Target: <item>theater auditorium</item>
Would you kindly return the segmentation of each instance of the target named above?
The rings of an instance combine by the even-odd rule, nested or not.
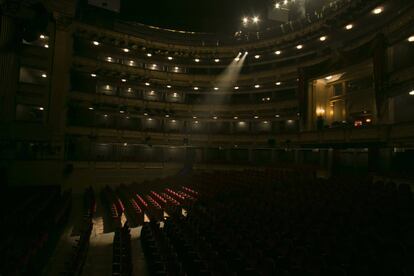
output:
[[[352,276],[413,276],[414,270],[414,0],[206,0],[147,1],[129,0],[0,0],[0,276]]]

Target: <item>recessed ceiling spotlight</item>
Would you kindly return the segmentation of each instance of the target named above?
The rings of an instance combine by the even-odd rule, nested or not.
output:
[[[329,81],[330,80],[334,77],[330,75],[330,76],[325,77],[325,79]]]
[[[179,67],[174,67],[174,70],[178,71],[179,69]]]
[[[128,80],[124,79],[121,79],[122,82],[126,82]]]
[[[41,38],[39,39],[45,39],[46,38],[45,35],[41,34],[39,37]]]
[[[150,86],[150,83],[148,82],[145,83],[146,86]]]
[[[47,44],[44,45],[45,48],[49,48],[49,45]]]
[[[214,90],[218,91],[219,89],[219,87],[214,87]]]
[[[274,52],[276,55],[280,55],[282,52],[279,50],[278,50]]]
[[[192,89],[196,90],[199,90],[199,87],[195,87]]]
[[[260,20],[261,19],[257,16],[254,16],[252,20],[253,22],[253,23],[257,24]]]
[[[372,12],[373,14],[377,15],[382,13],[383,11],[383,7],[379,7],[375,8]]]
[[[349,24],[345,26],[346,31],[347,30],[349,30],[353,29],[354,25],[353,27],[353,24]]]
[[[120,113],[123,114],[126,112],[124,110],[120,110]]]
[[[276,82],[275,84],[278,86],[282,85],[281,84],[281,82]]]
[[[409,95],[414,96],[414,90],[413,90],[409,92]]]
[[[98,46],[101,44],[97,41],[93,41],[93,43],[92,41],[93,45]]]
[[[321,41],[326,41],[327,37],[328,36],[322,36],[318,39]]]
[[[39,110],[42,111],[45,109],[43,107],[39,107]]]
[[[262,56],[258,55],[253,56],[256,58],[254,59],[258,59]]]
[[[239,118],[236,116],[233,118],[236,120]]]
[[[44,73],[40,76],[43,78],[47,78],[47,74]]]
[[[296,48],[299,50],[303,48],[303,45],[299,44],[301,45],[297,45]]]
[[[260,117],[256,115],[256,116],[253,117],[256,119],[258,119]]]
[[[97,75],[94,73],[89,74],[92,75],[90,76],[95,78]]]
[[[214,116],[213,119],[216,120],[219,118],[216,116]]]
[[[107,61],[111,62],[112,61],[112,57],[108,56],[107,59]]]
[[[197,116],[193,116],[193,119],[197,119]]]
[[[243,24],[247,24],[249,21],[248,17],[243,17],[242,20]]]
[[[260,86],[259,84],[258,84],[257,84],[254,86],[256,89],[261,87]]]
[[[277,114],[276,113],[275,117],[278,118],[281,116]]]
[[[237,86],[234,87],[235,90],[239,90],[239,87]]]
[[[169,56],[168,55],[168,60],[173,60],[173,57]]]
[[[151,53],[147,53],[147,57],[152,57],[152,54]]]
[[[89,107],[89,110],[94,110],[94,108],[93,107]]]
[[[200,59],[196,58],[193,60],[197,63],[201,62],[200,61]]]
[[[239,62],[237,61],[240,61],[240,57],[236,57],[235,60],[235,61]]]
[[[148,116],[148,113],[144,113],[144,116]]]
[[[412,37],[411,35],[408,39],[408,42],[414,42],[414,35]]]
[[[170,89],[171,88],[173,87],[170,85],[165,86]]]
[[[171,116],[168,114],[166,114],[165,117],[168,118]]]
[[[128,48],[124,48],[123,51],[127,53],[130,51]]]
[[[220,63],[220,59],[216,58],[218,59],[214,59],[214,62],[218,63],[219,61]]]

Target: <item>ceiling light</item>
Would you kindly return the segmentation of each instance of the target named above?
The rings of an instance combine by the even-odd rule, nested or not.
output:
[[[334,77],[332,76],[328,76],[324,78],[327,80],[330,80]]]
[[[274,116],[277,118],[279,118],[281,116],[277,114],[277,115]]]
[[[353,24],[349,24],[345,26],[345,28],[346,30],[350,30],[354,27]]]
[[[123,114],[126,112],[124,110],[120,110],[120,113]]]
[[[172,96],[175,98],[179,96],[178,95],[175,91]]]
[[[239,62],[237,61],[240,61],[240,59],[241,58],[237,57],[236,56],[235,61]]]
[[[92,41],[93,45],[98,46],[101,44],[97,41],[93,41],[93,43]]]
[[[281,82],[276,82],[275,84],[278,86],[282,85],[281,84]]]
[[[254,16],[256,17],[253,17],[252,21],[254,21],[252,22],[257,24],[260,20],[260,18],[258,16]]]
[[[383,12],[383,8],[382,7],[378,7],[376,8],[371,12],[376,15],[383,13],[381,12]]]
[[[129,144],[125,143],[122,145],[126,146]]]
[[[146,86],[150,86],[150,83],[146,82],[145,84]]]
[[[147,53],[147,57],[152,57],[152,54],[151,53]]]
[[[198,124],[200,122],[196,121],[195,120],[195,124]]]
[[[49,48],[49,45],[47,44],[44,45],[45,48]]]
[[[107,57],[107,61],[112,61],[112,57]]]
[[[144,113],[144,116],[148,116],[148,113]]]
[[[173,87],[170,85],[165,86],[170,89],[171,88]]]
[[[121,79],[122,82],[126,82],[128,80],[124,79]]]
[[[220,59],[214,59],[214,62],[218,63],[219,61],[220,63]]]
[[[282,52],[279,50],[275,51],[276,56],[277,55],[280,55]]]
[[[123,51],[127,53],[130,51],[128,48],[124,48]]]
[[[174,68],[177,72],[179,69],[179,67],[174,67]]]
[[[257,84],[253,87],[258,88],[260,88],[260,86],[261,85]]]
[[[104,114],[104,117],[108,117],[108,115],[106,114]]]
[[[89,107],[89,110],[94,110],[94,108],[93,107]]]
[[[255,119],[258,119],[260,117],[258,116],[254,116]]]
[[[321,41],[326,41],[327,37],[328,36],[322,36],[318,39]]]
[[[234,89],[237,90],[240,88],[237,86],[235,86]]]
[[[214,91],[215,89],[216,91],[220,89],[218,87],[214,87]]]
[[[135,62],[132,60],[129,61],[130,66],[134,65]]]
[[[197,117],[195,116],[193,116],[193,119],[197,119]]]
[[[414,42],[414,34],[412,37],[411,35],[408,39],[409,42]]]
[[[153,90],[149,92],[149,95],[152,95],[150,96],[155,95],[155,90],[154,92]]]
[[[91,77],[96,77],[97,75],[93,73],[91,73]]]
[[[200,59],[196,58],[193,60],[197,63],[200,62]]]
[[[242,20],[243,24],[247,24],[249,21],[248,17],[246,17],[242,18]]]
[[[171,120],[172,123],[176,123],[176,120],[172,119],[174,120]]]
[[[258,55],[253,56],[256,58],[254,59],[258,59],[262,56]]]
[[[413,90],[409,92],[409,95],[414,96],[414,90]]]
[[[239,118],[236,116],[233,118],[236,120]]]
[[[146,120],[151,121],[152,121],[152,118],[149,118]]]
[[[216,116],[214,116],[213,119],[216,120],[219,118]]]
[[[173,60],[173,57],[169,56],[168,59],[169,60]]]
[[[301,45],[297,45],[296,48],[299,50],[303,48],[303,45],[299,44]]]
[[[40,37],[40,39],[45,39],[46,38],[45,35],[41,34]]]
[[[47,78],[47,74],[44,73],[40,76],[43,78]]]
[[[192,89],[196,90],[199,90],[199,87],[195,87]]]
[[[167,114],[166,113],[165,117],[168,118],[171,116]]]
[[[39,107],[39,110],[42,111],[45,109],[43,107]]]

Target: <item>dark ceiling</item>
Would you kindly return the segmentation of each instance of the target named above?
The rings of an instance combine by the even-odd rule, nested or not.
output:
[[[121,0],[121,17],[124,19],[161,27],[180,30],[204,32],[225,33],[233,33],[240,29],[242,16],[248,16],[258,15],[262,18],[266,18],[266,10],[273,0],[157,0],[144,1],[136,0]]]

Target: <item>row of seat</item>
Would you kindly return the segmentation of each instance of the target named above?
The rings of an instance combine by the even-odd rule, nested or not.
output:
[[[126,222],[123,227],[120,228],[115,231],[113,245],[113,252],[112,275],[114,276],[130,276],[132,273],[132,268],[131,245],[131,239],[130,230],[128,222]]]
[[[40,274],[43,269],[48,257],[56,244],[64,225],[67,221],[71,205],[71,198],[69,192],[61,194],[59,187],[20,187],[18,188],[3,188],[0,192],[0,222],[2,226],[0,230],[1,241],[0,242],[0,274],[5,275],[33,275]]]
[[[72,251],[70,256],[65,264],[65,267],[63,271],[61,271],[60,275],[65,276],[74,276],[81,275],[86,259],[89,246],[90,238],[93,227],[92,219],[96,211],[96,203],[95,194],[92,188],[90,187],[85,190],[83,198],[83,215],[81,224],[79,227],[79,238],[76,242],[76,244],[72,247]]]

